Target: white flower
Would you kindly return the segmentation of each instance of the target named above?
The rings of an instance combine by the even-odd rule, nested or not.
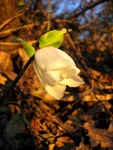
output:
[[[66,85],[70,86],[71,87],[77,87],[84,83],[78,75],[78,74],[80,71],[76,66],[72,58],[64,52],[59,49],[52,47],[46,47],[38,50],[35,54],[35,59],[33,65],[35,71],[44,89],[52,96],[58,100],[62,98],[64,94],[65,88],[66,90]]]

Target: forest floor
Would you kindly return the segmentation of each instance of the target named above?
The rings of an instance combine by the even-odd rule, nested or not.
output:
[[[113,84],[113,54],[108,51],[100,52],[95,50],[91,52],[81,50],[83,58],[87,66],[87,74],[88,75],[84,76],[84,72],[81,68],[81,76],[86,83],[78,88],[71,88],[67,87],[64,98],[62,100],[58,101],[54,99],[45,92],[42,88],[37,78],[31,65],[25,73],[22,78],[8,96],[7,100],[0,107],[0,150],[19,150],[23,149],[32,150],[113,150]],[[1,51],[0,60],[1,69],[0,72],[0,95],[2,96],[15,78],[24,62],[21,58],[25,57],[24,54],[15,55],[11,58],[13,56]],[[18,67],[18,70],[14,69]],[[11,64],[9,69],[9,64]]]

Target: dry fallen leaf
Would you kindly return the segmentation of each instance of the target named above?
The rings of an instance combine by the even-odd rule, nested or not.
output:
[[[65,137],[60,137],[58,138],[56,143],[55,144],[55,149],[58,150],[75,150],[75,146],[73,140],[68,137],[69,136],[63,136]]]
[[[90,121],[86,123],[85,122],[84,127],[87,131],[88,129],[88,135],[90,138],[91,145],[94,147],[98,146],[98,144],[101,144],[101,147],[104,148],[113,148],[113,120],[109,126],[108,130],[100,129],[95,128],[94,125],[93,121]]]
[[[10,70],[12,69],[12,64],[10,58],[10,54],[9,54],[5,52],[1,51],[0,54],[0,68],[2,71],[6,71],[7,69]]]
[[[24,66],[25,64],[29,59],[29,56],[28,56],[23,48],[20,48],[18,49],[19,55],[22,59],[23,63]]]

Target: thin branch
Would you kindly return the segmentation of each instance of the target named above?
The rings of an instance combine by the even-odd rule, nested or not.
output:
[[[50,0],[48,0],[48,12],[47,16],[48,20],[47,27],[47,31],[51,30],[50,29],[51,16],[50,13],[51,7]]]
[[[99,100],[94,91],[94,95],[96,99],[102,106],[107,113],[108,111],[108,113],[112,118],[113,120],[113,113],[103,104],[101,100]]]
[[[18,43],[6,42],[0,42],[0,45],[11,46],[18,46],[22,45],[22,43]],[[38,40],[34,40],[32,41],[27,41],[27,43],[29,43],[31,45],[38,43]]]
[[[35,26],[38,26],[40,24],[38,23],[33,23],[35,24],[30,24],[18,27],[10,29],[0,32],[0,36],[2,36],[0,38],[2,38],[11,34],[14,32],[16,32],[22,29],[31,28]],[[47,22],[47,21],[46,20],[46,22]]]
[[[76,105],[76,103],[80,102],[82,98],[91,93],[92,92],[94,92],[96,90],[106,90],[113,89],[113,86],[101,86],[99,87],[95,87],[88,90],[84,92],[79,94],[75,97],[77,97],[77,101],[76,99],[75,101],[72,105],[72,106]]]
[[[28,95],[24,93],[20,90],[19,86],[15,85],[17,86],[15,86],[18,92],[22,94],[22,96],[27,97],[28,97]],[[6,78],[7,78],[8,81],[12,83],[14,81],[12,80],[4,73],[0,72],[2,75],[3,76]],[[1,90],[1,92],[2,92],[2,91]]]
[[[4,94],[0,99],[0,104],[4,102],[5,101],[9,94],[13,89],[18,81],[19,81],[23,74],[26,70],[32,61],[33,61],[34,57],[30,57],[30,58],[27,63],[26,63],[24,67],[17,76],[13,82],[12,82],[10,86]]]
[[[1,25],[0,26],[0,30],[4,30],[2,29],[12,21],[17,18],[23,15],[25,12],[21,12],[23,13],[20,13],[7,20]]]
[[[87,95],[96,90],[106,90],[113,89],[113,86],[102,86],[98,87],[95,87],[88,90],[80,94],[79,93],[80,98],[81,98]]]
[[[65,102],[69,101],[67,102],[73,102],[73,106],[75,102],[76,103],[77,100],[78,102],[82,100],[83,98],[83,101],[95,101],[95,98],[90,95],[89,94],[96,90],[108,90],[113,89],[113,86],[106,86],[108,85],[104,86],[91,88],[88,90],[87,90],[84,92],[78,94],[76,93],[72,93],[71,91],[70,95],[68,92],[65,92],[65,96],[60,100],[63,101],[67,101]],[[43,101],[51,101],[56,100],[46,92],[44,91],[36,91],[35,93],[35,89],[32,93],[33,96],[36,97],[38,96],[38,98],[43,99],[45,100]],[[107,98],[106,96],[103,97],[102,95],[98,95],[100,99],[100,96],[102,96],[102,100],[107,100],[107,101],[111,99],[112,99],[113,95],[113,94],[108,94]]]
[[[97,1],[93,3],[89,6],[85,7],[84,9],[70,17],[67,19],[72,19],[73,22],[75,19],[76,18],[83,14],[84,13],[88,10],[97,6],[98,5],[108,1],[110,0],[100,0],[98,1]]]
[[[76,61],[78,65],[79,64],[81,69],[82,69],[83,72],[85,76],[86,77],[89,84],[91,87],[90,78],[89,78],[91,75],[91,73],[90,73],[88,68],[84,60],[82,55],[78,44],[77,43],[75,47],[75,44],[71,37],[69,33],[66,33],[66,36],[70,44],[76,55],[74,56],[74,60],[76,57]]]

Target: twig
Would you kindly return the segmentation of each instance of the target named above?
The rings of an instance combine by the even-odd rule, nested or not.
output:
[[[102,86],[98,87],[95,87],[88,90],[80,94],[79,95],[80,99],[81,98],[87,95],[96,90],[106,90],[113,89],[113,86]]]
[[[66,37],[68,38],[69,42],[71,45],[73,49],[78,57],[80,62],[81,62],[82,68],[86,71],[87,70],[88,72],[88,68],[83,59],[83,56],[82,55],[79,47],[77,43],[75,47],[75,44],[72,39],[69,33],[66,33]]]
[[[88,96],[88,100],[87,101],[92,101],[94,97],[91,97],[89,94],[96,90],[100,90],[98,89],[102,90],[106,90],[113,89],[113,86],[100,86],[102,87],[98,87],[90,88],[90,89],[78,94],[76,93],[74,93],[70,92],[72,93],[65,92],[65,96],[60,100],[62,101],[66,101],[70,102],[74,101],[73,104],[73,106],[75,102],[76,104],[78,100],[78,102],[81,101],[82,98],[84,102],[84,98],[86,102],[87,97],[85,99],[85,95],[86,96]],[[37,97],[37,95],[40,99],[44,99],[44,101],[51,101],[55,100],[54,98],[44,91],[35,91],[37,92],[33,91],[32,94],[32,95]],[[113,94],[109,94],[109,98],[108,96],[107,99],[108,100],[110,100],[113,96]],[[104,98],[102,96],[102,100],[106,100],[105,98],[107,97]],[[101,96],[100,94],[99,96]]]
[[[101,99],[100,101],[94,92],[94,95],[96,99],[102,106],[107,113],[108,111],[108,115],[109,113],[112,118],[113,120],[113,114],[101,101]]]
[[[113,86],[103,86],[99,87],[95,87],[88,90],[84,92],[77,95],[76,96],[77,101],[76,99],[75,102],[71,105],[73,106],[77,104],[77,103],[81,101],[81,99],[92,92],[94,92],[96,90],[104,90],[113,89]]]
[[[31,28],[35,26],[38,26],[40,24],[38,23],[33,23],[35,24],[30,24],[18,27],[10,29],[0,32],[0,36],[2,36],[0,38],[2,38],[11,34],[14,32],[15,32],[22,29]]]
[[[26,64],[25,64],[24,68],[23,68],[15,79],[7,90],[4,94],[0,99],[0,104],[4,102],[9,94],[12,90],[21,77],[28,67],[32,61],[33,61],[34,57],[30,57],[30,58]]]
[[[78,45],[76,47],[75,44],[72,39],[69,33],[66,33],[66,37],[67,37],[69,42],[72,47],[72,48],[74,51],[76,55],[75,58],[76,56],[76,61],[80,63],[76,63],[80,65],[84,74],[85,75],[86,75],[87,80],[90,86],[92,85],[90,85],[91,83],[89,78],[91,74],[90,73],[86,64],[83,59],[83,57],[81,53],[80,49]]]
[[[6,42],[0,42],[0,45],[11,46],[18,46],[22,45],[22,43],[18,43]],[[27,44],[28,42],[31,46],[32,45],[36,43],[38,43],[38,40],[34,40],[32,41],[27,41]]]
[[[18,17],[22,16],[25,12],[21,12],[23,13],[20,13],[14,16],[6,21],[1,25],[0,26],[0,30],[1,30],[13,20],[17,18]]]
[[[17,85],[15,86],[18,91],[23,95],[21,96],[28,97],[28,95],[23,93]],[[10,80],[8,81],[13,82],[13,80],[12,80],[5,74],[1,72],[0,72],[2,75],[3,76],[6,78],[8,79],[6,80]]]
[[[67,19],[74,21],[77,17],[78,17],[84,13],[88,10],[95,7],[96,6],[105,2],[110,1],[108,0],[101,0],[97,1],[86,7],[82,10],[80,12],[76,13],[72,16]]]
[[[50,0],[48,0],[48,12],[47,16],[48,20],[47,27],[47,31],[51,30],[50,29],[50,23],[51,19],[50,21],[51,17],[50,12],[51,7]]]

